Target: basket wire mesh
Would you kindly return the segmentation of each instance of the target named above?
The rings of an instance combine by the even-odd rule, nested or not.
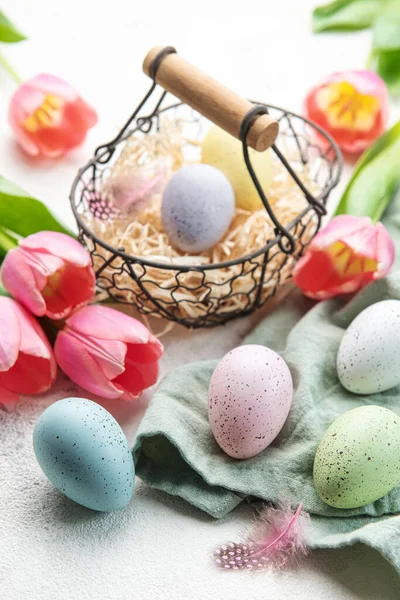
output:
[[[98,288],[107,292],[114,301],[134,305],[140,313],[165,318],[190,328],[211,327],[251,313],[274,297],[280,287],[290,279],[295,264],[319,229],[329,194],[339,180],[342,164],[340,152],[330,136],[314,123],[289,111],[270,105],[256,103],[243,122],[241,133],[244,160],[273,225],[271,238],[265,240],[265,245],[244,256],[216,264],[198,265],[169,263],[147,257],[130,255],[123,247],[114,248],[93,232],[91,225],[94,219],[104,221],[105,225],[116,215],[112,204],[102,193],[102,185],[116,157],[131,136],[143,136],[159,130],[161,117],[168,115],[173,121],[183,123],[193,137],[201,141],[205,120],[197,112],[180,102],[165,107],[167,92],[163,90],[151,112],[144,115],[145,107],[158,88],[154,80],[151,88],[120,132],[112,141],[98,148],[94,155],[78,173],[72,187],[70,199],[82,243],[89,249],[95,269]],[[279,137],[271,149],[294,179],[306,201],[304,209],[290,222],[284,225],[279,222],[264,193],[252,168],[246,141],[247,133],[254,119],[267,111],[279,122]],[[307,179],[319,192],[314,196],[302,175],[307,171]]]

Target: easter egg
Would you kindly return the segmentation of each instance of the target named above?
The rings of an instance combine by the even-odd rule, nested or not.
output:
[[[172,244],[183,252],[198,253],[210,248],[220,241],[228,229],[234,213],[235,202],[232,187],[223,173],[212,166],[199,164],[185,166],[173,175],[164,190],[161,209],[163,226]]]
[[[348,390],[357,394],[370,394],[384,391],[400,384],[400,300],[385,300],[370,306],[361,312],[352,322],[345,333],[340,344],[337,356],[337,374],[342,385]]]
[[[236,207],[252,211],[263,208],[263,205],[249,173],[243,155],[242,142],[214,124],[208,131],[202,143],[202,162],[214,166],[223,172],[231,183],[235,195]],[[262,152],[249,148],[249,155],[251,163],[263,190],[267,196],[272,180],[272,155],[270,149]]]
[[[133,458],[125,436],[118,423],[109,412],[96,403],[83,398],[67,398],[56,402],[47,408],[37,421],[33,437],[34,450],[39,464],[45,474],[54,486],[72,500],[86,507],[99,511],[108,511],[120,509],[128,504],[133,494],[135,476]]]
[[[276,437],[284,425],[292,403],[293,393],[292,379],[288,366],[280,356],[269,348],[259,345],[243,345],[227,353],[219,363],[212,375],[208,395],[208,415],[212,432],[218,444],[229,456],[240,459],[250,458],[265,449]]]
[[[379,499],[400,483],[400,417],[390,410],[379,406],[369,405],[353,409],[340,416],[329,428],[319,444],[314,461],[314,483],[316,491],[322,500],[329,505],[338,508],[355,508],[366,505]]]

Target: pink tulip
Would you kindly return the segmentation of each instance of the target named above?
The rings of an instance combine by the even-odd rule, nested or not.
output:
[[[395,248],[393,242],[384,226],[380,223],[374,225],[369,217],[359,217],[348,215],[341,215],[334,218],[314,237],[305,254],[298,262],[294,270],[294,281],[307,297],[320,300],[342,294],[354,292],[372,281],[377,280],[387,275],[394,261],[395,255]]]
[[[26,153],[33,156],[41,155],[53,158],[62,156],[75,147],[79,146],[86,137],[87,131],[97,123],[97,114],[78,94],[68,83],[52,75],[46,74],[40,74],[30,79],[21,85],[12,97],[9,108],[9,121],[19,144]]]
[[[76,383],[90,392],[105,398],[120,398],[130,400],[138,397],[143,390],[154,384],[157,380],[159,369],[158,361],[163,354],[163,346],[149,331],[145,326],[135,319],[109,307],[92,305],[82,308],[66,321],[66,325],[57,337],[54,350],[57,361],[62,370]]]
[[[57,232],[43,231],[31,235],[22,240],[17,248],[10,250],[7,254],[3,263],[1,274],[4,286],[11,295],[25,305],[34,315],[41,316],[45,315],[53,319],[62,319],[68,316],[75,310],[88,302],[93,298],[95,289],[95,277],[89,254],[78,241],[67,235]]]
[[[306,116],[330,133],[342,150],[347,153],[354,154],[359,154],[368,147],[384,132],[387,124],[389,111],[389,100],[388,93],[385,83],[376,73],[366,70],[350,70],[331,74],[314,87],[308,94],[305,101],[305,110]]]
[[[57,371],[57,365],[50,345],[43,331],[35,319],[16,301],[7,297],[0,297],[0,404],[9,410],[13,410],[18,402],[20,395],[29,395],[43,393],[50,388],[55,379]]]

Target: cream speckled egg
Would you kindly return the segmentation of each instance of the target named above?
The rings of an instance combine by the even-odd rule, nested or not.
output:
[[[329,505],[338,508],[354,508],[366,505],[379,499],[400,483],[400,417],[390,410],[379,406],[369,405],[353,409],[340,416],[329,428],[319,444],[314,461],[314,484],[319,497]]]
[[[246,166],[243,155],[242,143],[224,130],[212,124],[202,143],[202,162],[214,166],[224,173],[233,187],[237,207],[253,211],[263,208],[262,203]],[[262,152],[249,148],[249,154],[252,165],[266,195],[272,180],[272,155],[270,149]]]
[[[343,336],[337,355],[337,374],[342,385],[348,390],[357,394],[371,394],[384,391],[400,384],[400,300],[385,300],[370,306],[361,312],[352,322]]]
[[[254,456],[266,448],[276,437],[284,425],[292,403],[293,393],[292,379],[288,366],[280,356],[269,348],[259,345],[243,345],[227,353],[216,367],[210,382],[208,398],[208,412],[211,429],[218,444],[231,457],[245,459]]]

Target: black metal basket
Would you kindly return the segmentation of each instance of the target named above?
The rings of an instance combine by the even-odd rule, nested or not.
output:
[[[318,126],[305,118],[277,107],[258,103],[247,113],[241,124],[240,137],[242,141],[244,160],[273,226],[274,235],[265,242],[265,246],[242,257],[217,264],[200,265],[172,264],[126,253],[124,248],[113,248],[91,230],[91,219],[112,219],[112,206],[101,194],[102,180],[116,152],[130,136],[145,135],[159,128],[161,115],[167,114],[183,120],[191,127],[196,126],[199,138],[202,117],[183,103],[177,103],[164,107],[167,93],[164,89],[150,114],[143,114],[145,106],[157,88],[156,73],[161,61],[174,49],[168,48],[160,53],[152,73],[153,84],[143,100],[115,139],[97,149],[95,155],[78,173],[72,187],[70,198],[72,209],[78,225],[80,239],[89,249],[95,269],[98,288],[106,291],[113,300],[133,305],[143,314],[163,317],[191,328],[214,326],[251,313],[266,303],[291,276],[294,265],[319,228],[329,194],[340,178],[342,159],[339,149],[329,135]],[[305,208],[292,222],[284,225],[279,222],[270,206],[251,165],[247,143],[248,132],[257,116],[265,113],[272,115],[279,124],[279,136],[271,149],[293,178],[307,201]],[[301,175],[307,169],[307,181],[313,181],[320,192],[315,196],[307,188]],[[154,269],[161,277],[154,281]]]

